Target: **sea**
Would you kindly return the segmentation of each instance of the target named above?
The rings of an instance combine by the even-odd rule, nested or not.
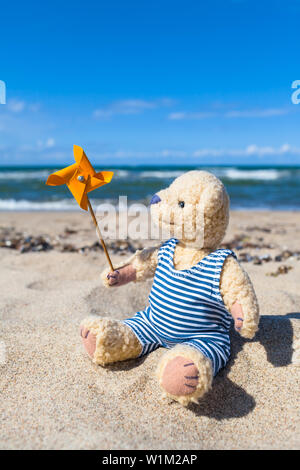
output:
[[[170,166],[142,166],[110,168],[100,167],[97,171],[107,169],[115,171],[112,182],[90,193],[92,204],[108,203],[120,207],[119,196],[127,196],[128,204],[138,202],[147,206],[152,196],[158,191],[169,186],[174,179],[186,171],[197,169],[211,172],[222,180],[230,196],[231,208],[237,210],[300,210],[300,167],[292,167],[234,166],[182,166],[178,167]],[[53,187],[45,185],[48,176],[59,168],[47,167],[14,167],[0,167],[0,211],[75,211],[80,209],[68,189],[65,185]]]

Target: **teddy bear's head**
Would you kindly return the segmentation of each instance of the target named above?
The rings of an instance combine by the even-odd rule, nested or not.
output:
[[[162,238],[166,239],[172,237],[176,238],[185,245],[191,246],[199,249],[203,248],[214,249],[219,245],[223,238],[228,224],[229,216],[229,198],[224,186],[218,178],[209,172],[203,171],[190,171],[176,178],[168,188],[160,191],[152,197],[151,204],[151,216],[154,224],[160,228]]]

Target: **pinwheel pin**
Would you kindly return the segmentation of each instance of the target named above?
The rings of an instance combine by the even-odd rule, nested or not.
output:
[[[114,271],[114,269],[111,261],[96,218],[87,193],[104,185],[110,182],[114,173],[109,171],[95,172],[95,171],[81,147],[74,145],[73,150],[76,163],[69,166],[50,175],[45,184],[52,186],[66,184],[81,208],[87,211],[89,209],[92,218],[96,228],[97,233],[111,269]]]

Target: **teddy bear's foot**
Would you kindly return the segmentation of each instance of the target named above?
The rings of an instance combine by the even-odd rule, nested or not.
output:
[[[82,339],[82,342],[88,354],[91,358],[93,358],[95,350],[96,350],[96,335],[90,332],[91,331],[83,326],[80,326],[80,335]]]
[[[129,327],[122,322],[108,318],[91,318],[84,319],[80,326],[80,333],[84,347],[94,363],[98,364],[103,366],[110,363],[126,360],[132,358],[138,357],[142,351],[142,347],[138,339]]]
[[[200,398],[210,389],[213,377],[212,366],[210,360],[204,356],[201,352],[187,345],[181,345],[176,346],[167,352],[162,358],[158,366],[157,373],[160,385],[164,395],[169,397],[185,406],[192,402],[197,403]]]

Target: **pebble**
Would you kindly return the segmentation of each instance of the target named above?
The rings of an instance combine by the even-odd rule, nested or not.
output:
[[[76,230],[65,228],[64,233],[56,235],[52,239],[46,235],[34,236],[19,232],[14,232],[13,228],[9,229],[0,229],[0,247],[18,250],[22,254],[30,252],[38,252],[47,251],[55,249],[61,252],[77,252],[83,254],[90,252],[103,251],[102,245],[97,241],[89,245],[78,247],[71,243],[66,243],[66,238],[70,235],[77,234]],[[129,253],[133,253],[138,249],[142,249],[141,243],[128,240],[117,240],[106,242],[107,248],[115,254],[125,255]]]
[[[285,274],[292,269],[294,269],[290,266],[282,265],[278,267],[277,271],[268,273],[265,274],[268,276],[276,277],[281,274]]]
[[[71,253],[76,252],[83,255],[92,252],[103,251],[102,245],[97,241],[91,244],[78,247],[71,243],[66,243],[66,239],[71,235],[78,233],[78,230],[66,227],[63,233],[52,237],[45,235],[34,236],[27,233],[16,232],[13,227],[0,227],[0,247],[4,248],[17,250],[22,254],[30,252],[41,252],[53,250],[57,250],[61,252],[67,252]],[[252,241],[248,235],[244,233],[240,233],[235,235],[231,241],[221,244],[221,247],[239,251],[239,261],[246,263],[252,262],[255,265],[262,265],[263,263],[272,261],[279,262],[286,260],[300,260],[300,251],[293,252],[285,246],[281,247],[282,252],[273,257],[268,253],[251,255],[253,254],[242,250],[253,249],[257,250],[274,248],[273,245],[264,243],[263,237],[256,237],[256,241]],[[130,253],[134,253],[137,249],[142,249],[143,247],[140,241],[126,240],[115,240],[106,242],[107,247],[113,254],[126,255]],[[247,227],[248,232],[258,230],[268,233],[272,230],[262,227],[263,228],[256,227]]]

